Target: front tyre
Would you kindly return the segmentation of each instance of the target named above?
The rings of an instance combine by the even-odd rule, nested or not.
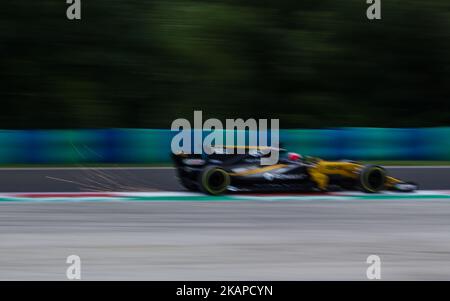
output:
[[[206,166],[200,174],[199,182],[199,186],[202,192],[212,195],[220,195],[225,193],[227,189],[230,184],[230,175],[223,169],[219,167],[215,166]]]
[[[366,165],[361,171],[359,177],[359,185],[363,191],[371,193],[379,192],[385,188],[386,180],[386,173],[385,169],[379,166],[371,165]]]

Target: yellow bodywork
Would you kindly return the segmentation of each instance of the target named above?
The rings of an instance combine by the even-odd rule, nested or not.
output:
[[[337,175],[342,176],[347,178],[356,179],[360,176],[360,170],[365,166],[357,163],[349,162],[342,162],[326,161],[319,159],[315,159],[314,164],[308,167],[308,171],[313,181],[317,184],[320,189],[324,190],[328,187],[329,181],[329,176],[333,175]],[[392,187],[395,184],[401,182],[401,181],[392,177],[388,176],[386,178],[386,188]]]
[[[266,172],[271,171],[277,169],[283,168],[287,166],[286,164],[275,164],[277,165],[272,165],[260,168],[251,169],[243,171],[244,172],[230,173],[231,176],[245,176],[257,174]]]

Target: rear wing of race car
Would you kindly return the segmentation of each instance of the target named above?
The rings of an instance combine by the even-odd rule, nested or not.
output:
[[[172,154],[172,159],[174,163],[176,168],[178,168],[186,166],[202,166],[207,164],[208,160],[209,159],[205,157],[200,154],[189,154],[180,153],[176,154]]]
[[[269,156],[271,152],[275,151],[278,152],[286,152],[286,150],[281,148],[262,146],[252,146],[227,145],[223,146],[215,146],[208,149],[207,153],[199,154],[188,154],[181,152],[172,155],[173,160],[177,168],[186,166],[193,167],[198,167],[205,166],[210,164],[215,165],[229,165],[234,164],[245,158],[250,157],[254,159]]]

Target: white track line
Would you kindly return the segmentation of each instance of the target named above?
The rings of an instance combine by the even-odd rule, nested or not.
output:
[[[379,193],[373,194],[355,191],[348,191],[312,194],[308,193],[267,193],[261,194],[257,193],[233,194],[227,194],[224,196],[237,197],[259,197],[263,198],[268,197],[268,198],[279,197],[312,197],[335,196],[343,197],[360,196],[378,196],[382,195],[387,196],[401,196],[434,195],[450,195],[450,190],[419,190],[417,191],[408,193],[404,192],[384,191]],[[51,197],[55,196],[62,197],[66,195],[70,195],[82,197],[96,197],[95,195],[101,196],[108,195],[113,197],[136,196],[147,196],[151,197],[170,196],[176,197],[183,196],[189,197],[204,196],[209,196],[205,194],[192,192],[168,191],[159,191],[157,192],[14,192],[0,193],[0,197],[29,196],[47,195]]]

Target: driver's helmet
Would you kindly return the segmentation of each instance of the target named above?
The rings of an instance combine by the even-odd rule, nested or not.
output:
[[[293,161],[298,161],[302,159],[302,156],[301,155],[297,153],[289,152],[288,155],[288,160]]]

